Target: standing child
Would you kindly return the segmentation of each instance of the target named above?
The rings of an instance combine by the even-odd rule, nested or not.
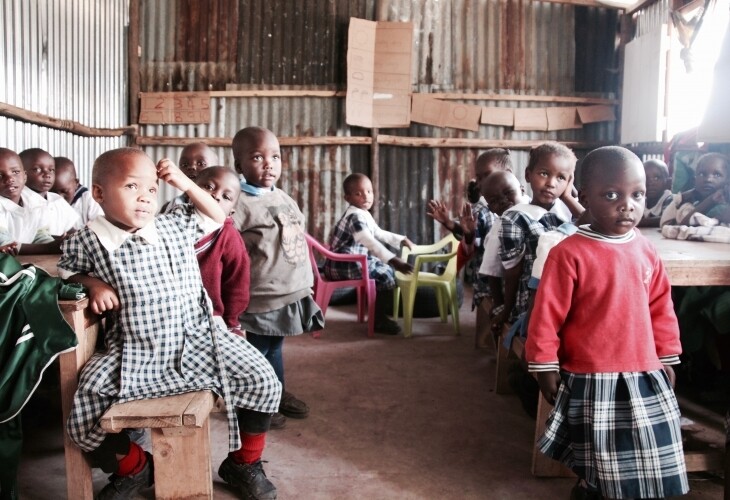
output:
[[[572,212],[576,212],[576,217],[582,213],[582,208],[571,194],[576,158],[570,149],[559,143],[547,142],[531,149],[525,179],[532,189],[532,201],[528,204],[519,204],[505,211],[501,218],[500,239],[500,258],[505,268],[504,281],[504,310],[496,315],[492,323],[493,330],[500,330],[503,323],[508,320],[514,322],[527,308],[529,292],[528,283],[535,258],[538,240],[540,235],[572,219]]]
[[[304,217],[294,200],[275,186],[281,174],[281,153],[277,138],[270,130],[258,127],[249,127],[239,131],[232,140],[235,168],[243,177],[241,184],[242,193],[236,206],[234,221],[243,238],[251,260],[250,299],[247,311],[239,318],[250,343],[258,349],[272,365],[284,389],[283,341],[286,337],[322,329],[324,325],[323,315],[312,297],[313,276],[306,243]],[[283,428],[287,418],[307,418],[310,407],[285,389],[277,412],[272,419],[272,428]]]
[[[656,250],[635,228],[643,213],[646,187],[644,170],[638,157],[622,147],[604,147],[589,153],[583,161],[581,201],[588,211],[591,222],[553,248],[548,254],[537,293],[525,349],[529,370],[537,374],[540,389],[547,401],[555,406],[548,420],[545,432],[537,443],[540,451],[570,467],[580,477],[571,499],[601,494],[605,498],[659,498],[685,494],[688,490],[679,422],[679,409],[672,389],[674,374],[671,366],[679,363],[680,346],[677,322],[673,309],[668,278]]]
[[[40,196],[28,198],[35,205],[43,206],[44,212],[44,218],[52,235],[60,236],[76,229],[80,224],[80,215],[67,203],[65,199],[56,193],[50,192],[55,182],[55,162],[53,156],[38,147],[25,150],[19,154],[23,162],[27,177],[26,186],[35,192]]]
[[[345,254],[358,254],[367,255],[369,277],[375,280],[377,293],[376,297],[374,327],[375,332],[393,335],[400,333],[400,326],[387,316],[386,309],[392,301],[392,291],[396,286],[394,269],[407,274],[413,272],[413,267],[385,247],[383,243],[396,247],[407,246],[412,249],[413,244],[407,237],[381,229],[375,221],[369,211],[372,206],[374,197],[372,184],[369,178],[363,174],[354,173],[347,176],[343,182],[344,199],[350,204],[334,228],[330,240],[330,247],[333,252]],[[345,280],[360,279],[362,271],[358,263],[327,260],[324,267],[325,276],[331,280]]]
[[[79,183],[75,166],[71,160],[65,157],[55,157],[55,180],[52,191],[64,198],[69,205],[76,210],[80,217],[77,228],[81,228],[99,216],[103,215],[103,211],[98,203],[94,200],[90,190]]]
[[[29,200],[30,197],[37,198],[37,194],[25,188],[26,177],[21,158],[14,152],[6,148],[0,148],[0,252],[13,255],[20,254],[60,253],[60,243],[50,235],[43,211]]]
[[[239,316],[246,310],[249,302],[250,260],[242,239],[235,227],[232,217],[241,192],[238,176],[232,169],[220,166],[213,166],[202,170],[195,179],[195,183],[216,200],[227,217],[223,225],[219,227],[204,228],[206,234],[195,243],[195,252],[199,265],[203,284],[212,302],[214,316],[221,317],[229,331],[241,336],[246,336],[240,328]]]
[[[229,454],[219,468],[219,475],[228,483],[239,488],[243,498],[276,499],[276,489],[266,477],[260,460],[270,419],[280,400],[281,387],[272,368],[259,352],[242,339],[217,326],[205,293],[193,247],[203,224],[222,223],[226,218],[218,203],[179,171],[169,160],[161,160],[157,166],[139,149],[125,148],[108,151],[97,158],[92,171],[93,195],[106,212],[64,243],[63,256],[58,264],[60,276],[88,287],[91,310],[96,314],[109,313],[105,351],[95,353],[83,369],[66,428],[71,438],[86,454],[93,465],[113,474],[97,499],[129,498],[153,482],[151,457],[124,433],[106,434],[98,423],[107,408],[117,402],[159,397],[199,390],[212,390],[224,398],[228,410]],[[193,205],[183,206],[171,213],[156,218],[158,178],[187,193]]]
[[[671,179],[667,165],[662,160],[652,159],[643,163],[646,177],[646,209],[643,217],[637,226],[642,227],[659,227],[660,220],[663,212],[672,201],[672,193],[669,187],[671,183]]]
[[[212,149],[204,143],[199,142],[191,144],[185,146],[181,152],[178,163],[181,170],[187,177],[195,181],[200,172],[209,167],[219,165],[218,157]],[[161,209],[161,213],[167,213],[171,211],[179,204],[190,203],[183,192],[163,205]]]

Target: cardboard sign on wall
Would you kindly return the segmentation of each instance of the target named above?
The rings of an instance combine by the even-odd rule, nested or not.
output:
[[[482,112],[482,108],[478,106],[450,102],[436,99],[427,94],[413,94],[412,101],[411,120],[415,122],[427,124],[442,127],[446,127],[477,131],[479,127],[479,122]]]
[[[348,35],[347,71],[346,124],[367,127],[408,127],[410,123],[411,67],[413,32],[413,24],[397,22],[375,22],[351,17]]]

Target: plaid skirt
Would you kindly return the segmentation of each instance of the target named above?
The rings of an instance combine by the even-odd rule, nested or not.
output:
[[[369,277],[375,281],[377,291],[385,291],[394,289],[396,285],[395,278],[395,271],[391,266],[372,256],[368,256],[367,259]],[[352,280],[361,278],[362,276],[359,263],[353,262],[326,260],[324,267],[324,273],[327,279],[335,281],[340,280]]]
[[[561,373],[562,380],[553,410],[548,418],[546,430],[536,445],[542,453],[565,464],[606,498],[653,498],[680,495],[689,492],[679,423],[680,413],[674,393],[663,370],[647,372],[633,372],[586,374]]]

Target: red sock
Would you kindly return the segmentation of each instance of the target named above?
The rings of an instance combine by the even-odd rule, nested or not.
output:
[[[265,444],[266,433],[254,434],[240,433],[242,444],[240,449],[230,454],[234,462],[241,464],[251,464],[257,461],[261,458]]]
[[[143,449],[137,444],[133,442],[130,442],[130,447],[126,456],[118,460],[118,468],[116,474],[120,476],[130,476],[139,473],[144,467],[147,461],[146,455]]]

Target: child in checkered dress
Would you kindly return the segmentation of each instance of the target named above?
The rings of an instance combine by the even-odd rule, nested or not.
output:
[[[305,236],[305,219],[295,201],[275,185],[282,172],[280,144],[272,131],[259,127],[249,127],[241,130],[235,135],[232,146],[236,171],[242,176],[240,187],[242,192],[233,215],[236,226],[244,240],[251,261],[250,288],[250,301],[246,312],[240,316],[241,327],[245,330],[249,342],[261,352],[271,364],[284,389],[281,401],[272,419],[272,428],[282,428],[286,423],[287,417],[301,419],[308,417],[309,406],[285,389],[284,374],[283,345],[285,338],[321,329],[324,325],[324,316],[312,297],[313,276]]]
[[[89,289],[90,308],[97,314],[107,313],[106,350],[94,354],[83,369],[67,425],[70,438],[86,453],[92,465],[113,473],[108,484],[96,498],[128,498],[153,482],[151,458],[124,433],[108,434],[101,429],[99,419],[113,403],[158,397],[200,390],[212,390],[223,397],[228,409],[229,454],[218,471],[221,478],[240,489],[243,498],[276,499],[276,489],[266,477],[260,461],[272,412],[276,411],[281,395],[281,385],[264,357],[243,339],[222,328],[213,320],[212,306],[203,286],[193,246],[206,225],[223,223],[226,217],[216,200],[199,187],[167,159],[155,164],[139,149],[125,148],[106,152],[97,159],[92,170],[92,194],[105,213],[64,243],[58,274]],[[158,178],[185,192],[194,204],[182,206],[170,213],[156,217]]]
[[[413,266],[405,262],[382,244],[384,243],[396,247],[404,246],[413,247],[413,243],[405,236],[386,231],[379,227],[368,210],[372,207],[374,197],[372,184],[369,178],[363,174],[355,173],[347,176],[343,182],[344,199],[350,204],[342,217],[336,224],[330,239],[330,247],[333,252],[345,254],[360,254],[367,255],[369,277],[375,280],[377,293],[376,297],[374,327],[375,332],[393,335],[400,333],[401,329],[395,321],[387,317],[386,308],[393,296],[389,292],[396,286],[394,269],[407,274],[413,271]],[[324,268],[325,276],[331,280],[349,280],[361,278],[362,271],[357,263],[326,260]]]
[[[588,212],[590,222],[552,248],[547,256],[531,317],[525,351],[530,372],[537,373],[540,390],[553,409],[537,445],[540,451],[570,467],[580,478],[571,498],[658,498],[685,494],[688,489],[679,423],[680,413],[672,388],[674,379],[673,365],[678,364],[681,351],[677,321],[673,308],[668,277],[656,250],[635,228],[643,215],[646,187],[644,170],[638,157],[623,147],[604,147],[591,152],[583,161],[580,200]]]

